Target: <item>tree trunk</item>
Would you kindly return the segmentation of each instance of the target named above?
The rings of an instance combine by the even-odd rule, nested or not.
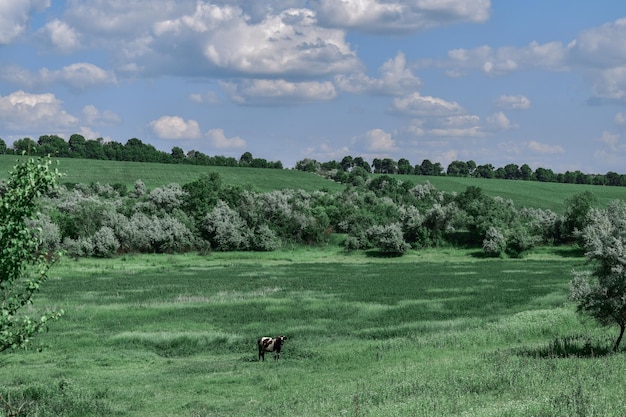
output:
[[[626,323],[622,322],[621,324],[620,322],[620,332],[617,340],[616,341],[614,346],[613,349],[614,352],[617,352],[623,336],[626,329]]]

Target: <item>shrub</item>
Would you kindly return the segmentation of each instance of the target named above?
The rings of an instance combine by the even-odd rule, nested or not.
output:
[[[236,211],[232,209],[224,202],[219,200],[216,206],[210,213],[205,216],[202,226],[206,238],[210,241],[212,246],[222,251],[235,250],[245,250],[249,248],[250,238],[249,228],[247,224]]]
[[[102,258],[112,257],[118,250],[120,246],[119,242],[115,236],[113,229],[104,225],[100,230],[93,235],[92,239],[93,255],[97,257],[104,257]]]
[[[486,255],[497,257],[503,255],[505,251],[506,247],[506,240],[503,234],[494,227],[489,227],[482,245],[483,251]]]
[[[391,255],[401,255],[410,249],[410,245],[405,242],[403,236],[400,224],[394,223],[385,226],[377,225],[370,228],[367,230],[368,237],[373,246],[377,248],[383,253]]]

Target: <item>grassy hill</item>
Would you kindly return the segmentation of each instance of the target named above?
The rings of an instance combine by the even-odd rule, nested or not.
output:
[[[313,174],[294,170],[263,169],[249,168],[201,166],[75,159],[58,159],[58,169],[66,175],[61,182],[80,183],[89,183],[96,182],[113,184],[122,183],[132,188],[136,180],[141,179],[149,189],[174,182],[182,185],[192,181],[204,174],[215,172],[219,173],[225,185],[249,186],[256,191],[265,192],[278,189],[302,189],[309,192],[317,190],[340,191],[344,189],[342,185]],[[397,175],[398,179],[418,184],[428,181],[438,189],[447,192],[462,192],[469,186],[480,187],[488,195],[511,199],[517,207],[533,207],[562,212],[564,201],[573,195],[589,190],[597,197],[599,206],[605,206],[609,201],[626,198],[626,187],[609,187],[574,184],[544,183],[538,182],[453,177],[403,176]],[[0,155],[0,178],[5,179],[19,157],[12,155]]]

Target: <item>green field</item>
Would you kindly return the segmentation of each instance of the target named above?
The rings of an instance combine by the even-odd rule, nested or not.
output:
[[[132,189],[136,180],[140,179],[150,189],[174,182],[183,185],[211,172],[219,173],[225,185],[248,187],[255,191],[264,192],[281,189],[302,189],[309,192],[318,190],[339,191],[343,190],[344,186],[314,174],[295,170],[262,169],[230,167],[219,167],[184,165],[73,159],[58,159],[58,170],[66,174],[61,182],[90,184],[96,182],[113,184],[118,183],[123,184]],[[469,186],[481,187],[488,196],[499,196],[513,201],[516,207],[529,207],[547,209],[560,213],[564,210],[564,201],[573,195],[589,190],[596,196],[600,207],[604,207],[609,201],[626,198],[626,187],[609,187],[573,184],[545,183],[526,181],[518,181],[453,177],[409,176],[396,175],[399,180],[412,182],[416,184],[430,182],[439,190],[447,192],[462,192]],[[7,174],[14,166],[18,157],[11,155],[0,155],[0,178],[7,178]]]
[[[607,354],[617,330],[598,329],[592,322],[579,320],[566,296],[572,269],[581,267],[585,261],[569,249],[540,249],[523,259],[484,259],[470,251],[446,250],[412,252],[399,259],[370,258],[367,253],[345,254],[339,247],[329,247],[267,253],[215,253],[207,256],[177,255],[129,256],[112,260],[64,259],[56,265],[34,305],[63,307],[67,314],[34,341],[31,350],[4,354],[0,360],[1,395],[4,400],[38,412],[28,415],[47,416],[592,416],[622,416],[624,412],[623,377],[626,367],[623,354]],[[281,360],[258,362],[255,341],[260,335],[288,336]]]

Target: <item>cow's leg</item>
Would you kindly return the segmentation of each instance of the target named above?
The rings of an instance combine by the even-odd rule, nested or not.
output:
[[[260,349],[259,352],[259,360],[265,361],[264,360],[264,353],[265,353],[263,349]]]

